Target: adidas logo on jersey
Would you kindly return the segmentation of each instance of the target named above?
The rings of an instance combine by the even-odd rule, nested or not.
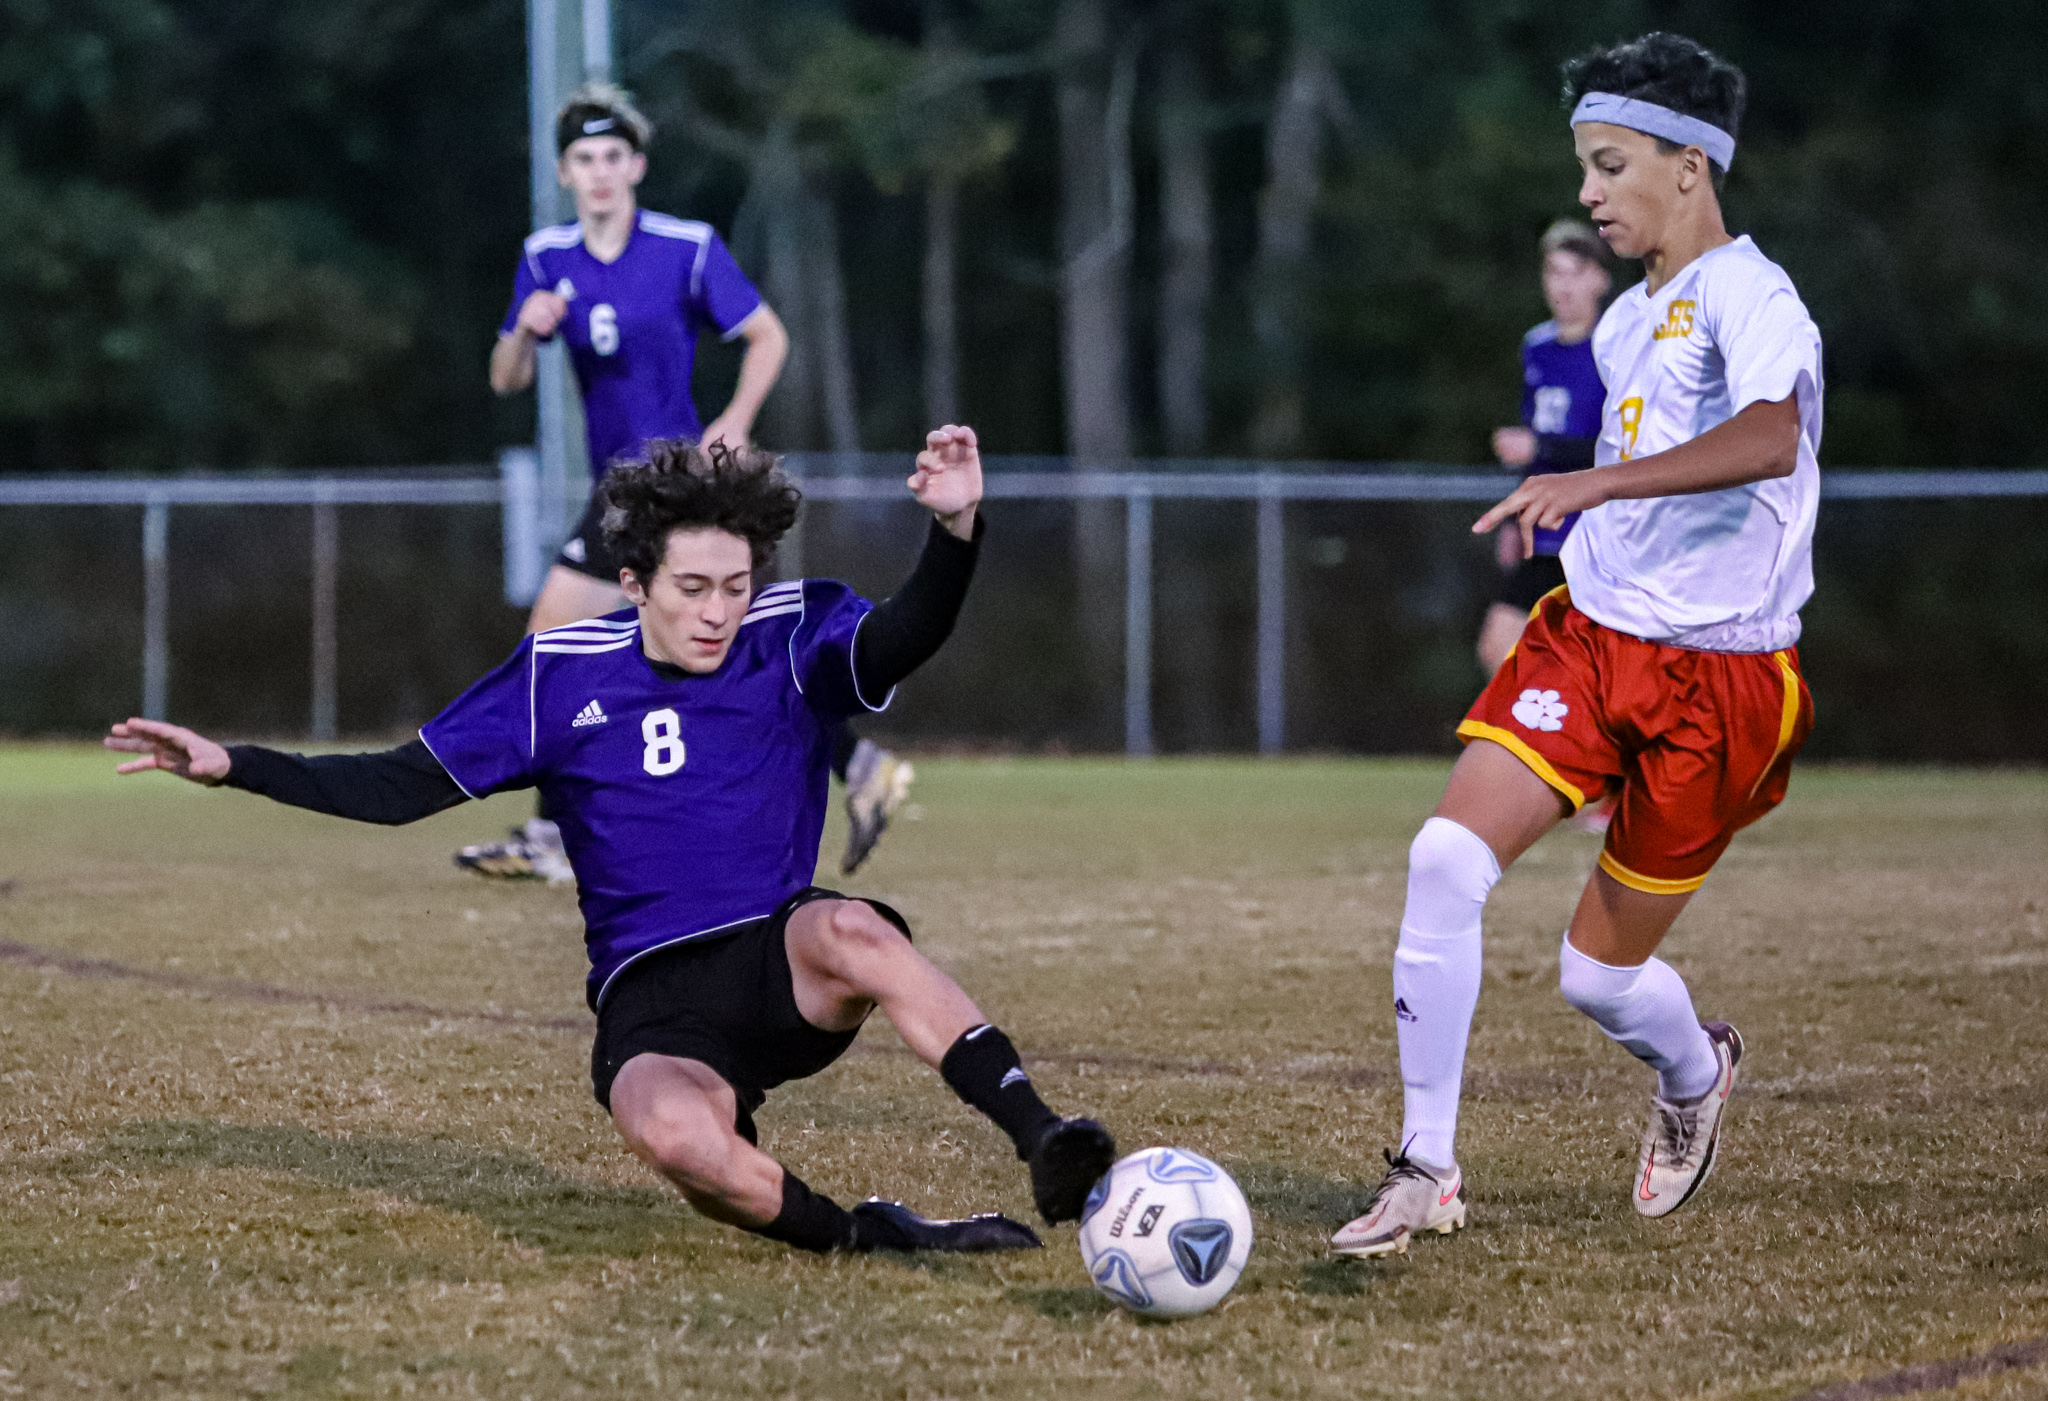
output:
[[[596,699],[592,699],[578,714],[572,723],[572,727],[582,727],[606,723],[609,717],[605,713]]]

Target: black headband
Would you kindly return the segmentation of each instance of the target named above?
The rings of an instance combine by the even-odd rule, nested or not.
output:
[[[573,142],[587,137],[614,136],[624,140],[637,151],[640,145],[634,126],[615,111],[605,107],[577,105],[566,110],[558,121],[557,138],[558,154],[564,153]]]

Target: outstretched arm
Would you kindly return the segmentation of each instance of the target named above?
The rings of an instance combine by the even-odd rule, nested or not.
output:
[[[1535,528],[1558,528],[1569,514],[1620,499],[1636,499],[1707,492],[1790,475],[1796,467],[1800,425],[1797,395],[1782,400],[1754,402],[1718,426],[1676,447],[1638,459],[1580,471],[1532,477],[1474,523],[1473,533],[1484,534],[1505,521],[1516,520],[1523,538],[1523,557],[1532,555]]]
[[[465,801],[467,796],[419,739],[386,752],[309,757],[253,746],[222,746],[184,727],[134,718],[115,726],[104,742],[109,749],[142,755],[119,766],[122,774],[158,769],[206,786],[226,785],[261,794],[286,804],[354,820],[390,825],[412,822]]]
[[[931,657],[950,635],[974,571],[983,524],[977,512],[983,489],[977,440],[971,428],[950,426],[931,432],[908,486],[935,517],[922,554],[909,580],[863,620],[855,643],[854,670],[862,694],[882,695]]]

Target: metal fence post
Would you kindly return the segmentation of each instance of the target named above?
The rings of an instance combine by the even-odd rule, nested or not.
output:
[[[585,78],[591,81],[609,81],[612,76],[612,30],[609,0],[581,0],[581,24]]]
[[[168,645],[168,546],[169,502],[158,495],[146,500],[143,520],[144,602],[143,683],[142,714],[147,719],[163,720],[167,719]]]
[[[1125,639],[1126,644],[1125,743],[1128,757],[1151,757],[1155,751],[1152,721],[1152,498],[1142,487],[1127,494],[1127,561]]]
[[[504,450],[500,455],[502,569],[504,596],[508,604],[523,608],[531,606],[539,591],[547,566],[540,516],[538,456],[532,448],[518,447]]]
[[[338,508],[331,499],[316,499],[312,509],[312,689],[310,736],[315,742],[332,742],[337,734],[338,645],[337,586],[339,546],[338,537]]]
[[[1268,755],[1280,753],[1285,746],[1285,564],[1283,502],[1270,483],[1263,483],[1257,506],[1257,641],[1256,674],[1258,736],[1259,752]]]

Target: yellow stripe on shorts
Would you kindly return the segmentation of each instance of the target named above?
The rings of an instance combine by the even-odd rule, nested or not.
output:
[[[1698,889],[1705,881],[1706,875],[1678,880],[1668,880],[1642,875],[1624,866],[1604,849],[1598,859],[1599,867],[1616,881],[1635,890],[1657,895],[1675,895],[1689,893]]]
[[[1498,744],[1510,751],[1547,784],[1564,796],[1572,803],[1575,812],[1584,806],[1587,800],[1582,791],[1564,779],[1546,760],[1519,737],[1508,731],[1477,720],[1467,719],[1458,726],[1456,733],[1463,739],[1486,739]]]

